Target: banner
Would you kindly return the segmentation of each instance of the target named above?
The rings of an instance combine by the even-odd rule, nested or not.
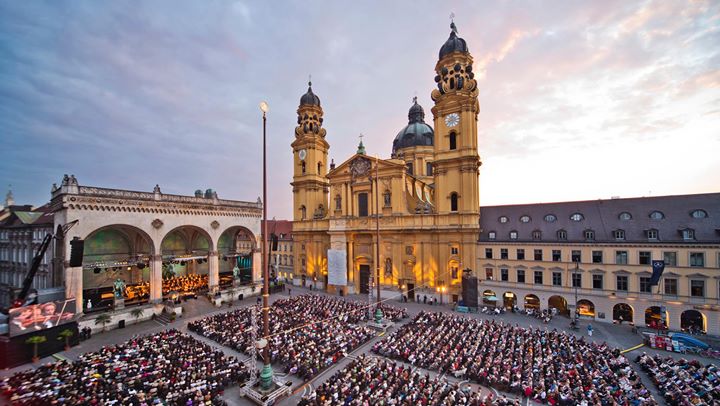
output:
[[[329,249],[328,252],[328,284],[332,285],[345,286],[347,285],[347,252],[344,250]]]
[[[30,333],[64,324],[72,321],[75,315],[76,310],[75,305],[75,299],[69,299],[64,301],[49,302],[35,305],[30,305],[18,308],[10,309],[9,314],[10,321],[9,326],[9,330],[10,336],[13,336]]]
[[[665,264],[663,260],[652,260],[652,275],[650,279],[650,286],[658,285],[661,277],[664,271]]]

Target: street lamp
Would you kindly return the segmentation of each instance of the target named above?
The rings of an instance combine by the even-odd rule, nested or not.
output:
[[[269,346],[267,340],[270,334],[269,329],[269,258],[267,250],[267,186],[266,157],[266,113],[270,110],[267,102],[263,101],[258,105],[262,112],[263,128],[263,196],[262,200],[263,204],[262,257],[263,279],[263,332],[264,336],[259,343],[264,341],[264,345],[262,345],[262,354],[264,365],[260,375],[261,389],[268,390],[272,388],[273,380],[273,372],[270,361]]]
[[[575,307],[574,322],[577,327],[577,321],[579,312],[578,305],[578,286],[577,275],[579,268],[579,262],[575,261],[575,268],[573,272],[573,279],[575,302]]]

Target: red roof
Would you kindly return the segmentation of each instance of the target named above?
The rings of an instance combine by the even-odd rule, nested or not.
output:
[[[267,228],[269,234],[275,234],[280,236],[280,240],[292,240],[292,221],[286,220],[268,220]]]

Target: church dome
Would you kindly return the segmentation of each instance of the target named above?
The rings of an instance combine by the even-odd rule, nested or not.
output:
[[[312,82],[308,82],[309,87],[307,92],[301,97],[300,101],[300,105],[311,105],[320,106],[320,101],[319,97],[312,92],[311,83]]]
[[[414,102],[409,111],[408,116],[408,125],[398,133],[393,142],[393,149],[392,153],[395,154],[397,150],[409,147],[422,146],[433,146],[434,138],[434,129],[424,122],[424,110],[417,102],[416,96]]]
[[[467,45],[465,40],[457,36],[457,29],[453,21],[451,24],[451,30],[450,36],[441,48],[439,52],[439,59],[441,59],[445,56],[451,53],[456,52],[462,52],[466,53],[469,52]]]

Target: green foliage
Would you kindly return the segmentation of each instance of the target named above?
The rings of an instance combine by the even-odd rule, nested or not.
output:
[[[95,320],[95,324],[98,325],[102,325],[103,331],[105,330],[105,326],[111,322],[111,316],[108,314],[104,313],[99,315],[98,315],[96,319]]]
[[[144,314],[144,309],[140,308],[136,308],[131,311],[131,315],[137,319],[143,316]]]
[[[27,344],[31,344],[35,345],[43,343],[47,341],[47,340],[46,336],[38,335],[36,335],[29,338],[25,341]]]
[[[74,332],[73,331],[69,329],[65,329],[58,334],[58,340],[69,338],[73,336],[74,334]]]

